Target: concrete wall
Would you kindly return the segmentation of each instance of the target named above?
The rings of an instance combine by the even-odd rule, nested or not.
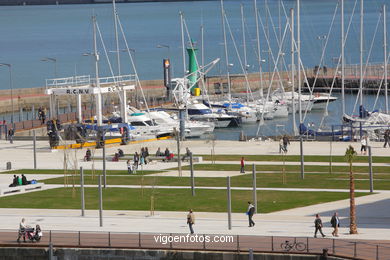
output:
[[[239,253],[231,252],[233,253],[190,251],[175,251],[153,250],[140,250],[110,249],[54,249],[54,255],[59,260],[131,260],[193,260],[248,260],[248,254],[244,252]],[[0,259],[15,260],[25,259],[34,260],[48,260],[48,250],[39,248],[26,248],[20,247],[18,248],[0,248]],[[254,260],[319,260],[324,259],[319,256],[311,255],[272,254],[271,254],[254,254]],[[340,260],[343,258],[328,257],[327,260]]]

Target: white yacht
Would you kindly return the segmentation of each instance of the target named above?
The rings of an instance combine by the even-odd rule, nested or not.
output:
[[[185,120],[185,136],[188,137],[200,137],[205,134],[212,133],[215,127],[214,123],[200,122],[190,120],[186,119],[188,120]],[[157,124],[172,127],[172,129],[175,128],[179,131],[180,125],[178,118],[174,116],[169,115],[168,113],[164,111],[153,110],[149,112],[149,115]]]
[[[216,112],[213,112],[210,108],[203,104],[196,101],[194,101],[187,105],[187,112],[190,119],[197,121],[208,122],[212,122],[214,123],[216,128],[222,128],[227,127],[231,125],[237,124],[237,120],[240,120],[235,116],[229,115],[225,113],[222,109]]]
[[[148,113],[140,112],[137,112],[133,113],[129,113],[128,118],[128,123],[136,129],[132,130],[135,135],[149,136],[153,138],[157,138],[172,135],[173,131],[172,132],[172,127],[161,125],[153,121],[147,114]]]

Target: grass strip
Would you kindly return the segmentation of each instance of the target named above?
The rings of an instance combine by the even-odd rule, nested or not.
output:
[[[154,197],[154,207],[156,211],[186,211],[191,207],[194,211],[211,212],[226,212],[226,190],[212,190],[196,189],[196,197],[192,197],[190,189],[138,189],[108,188],[103,191],[103,206],[105,210],[150,210],[151,195]],[[17,208],[67,209],[80,209],[80,190],[76,188],[61,188],[5,197],[0,198],[0,208],[14,208],[17,204]],[[266,213],[327,202],[345,199],[349,197],[349,193],[319,192],[298,192],[276,191],[259,191],[258,196],[259,200],[258,205],[259,212]],[[251,191],[232,191],[232,211],[245,213],[247,206],[247,201],[252,200],[252,195]],[[85,193],[86,209],[98,209],[98,190],[95,188],[86,188]],[[356,197],[366,195],[366,193],[356,193]]]

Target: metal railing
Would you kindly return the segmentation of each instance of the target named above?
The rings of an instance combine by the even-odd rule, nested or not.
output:
[[[47,247],[52,244],[56,247],[70,247],[113,248],[175,250],[191,250],[214,251],[239,252],[247,252],[251,249],[255,252],[261,252],[299,254],[312,254],[319,255],[323,253],[324,249],[331,255],[341,257],[355,259],[387,259],[390,254],[390,241],[384,241],[380,245],[377,241],[342,239],[332,239],[324,238],[320,239],[305,237],[260,236],[240,235],[202,234],[158,233],[132,232],[95,232],[81,231],[43,230],[43,238],[38,242],[34,242],[34,246],[43,247]],[[30,246],[32,243],[16,242],[18,230],[0,230],[0,243],[4,246]],[[223,237],[225,238],[223,242],[219,242]],[[15,237],[14,241],[11,237]]]

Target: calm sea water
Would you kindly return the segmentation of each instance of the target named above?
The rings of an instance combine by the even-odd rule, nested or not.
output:
[[[108,51],[115,49],[112,8],[110,4],[93,5],[24,6],[0,7],[0,63],[11,63],[12,68],[14,88],[26,88],[44,86],[47,78],[94,74],[92,58],[81,54],[92,51],[92,32],[91,15],[96,14],[104,42]],[[190,2],[117,4],[118,11],[130,48],[135,49],[135,60],[140,79],[162,79],[162,59],[168,57],[172,59],[174,76],[179,77],[183,76],[182,51],[181,46],[179,12],[183,12],[192,39],[200,44],[200,27],[203,22],[205,32],[204,37],[205,45],[204,52],[206,62],[221,57],[221,62],[209,73],[212,75],[225,74],[226,70],[224,59],[220,6],[220,1],[190,1]],[[340,10],[338,9],[333,28],[329,29],[338,0],[317,1],[301,0],[302,61],[306,67],[312,67],[319,63],[322,47],[325,43],[323,35],[328,35],[329,42],[326,51],[325,62],[326,66],[333,66],[334,58],[340,55]],[[240,4],[244,4],[249,72],[255,72],[259,70],[256,60],[255,24],[253,6],[253,1],[246,0],[240,1],[226,0],[224,4],[230,27],[241,56],[243,51],[240,9]],[[273,59],[268,54],[268,46],[265,35],[269,33],[270,47],[275,54],[277,50],[276,38],[284,32],[286,20],[283,9],[277,0],[268,2],[270,16],[268,18],[264,0],[259,0],[260,17],[264,27],[260,26],[263,70],[267,71],[273,65],[268,62]],[[372,40],[373,42],[369,62],[383,62],[382,40],[382,24],[375,35],[375,29],[380,15],[382,3],[390,3],[386,0],[365,1],[365,55],[367,60]],[[346,51],[347,62],[351,64],[359,63],[359,3],[358,3],[348,36]],[[230,69],[232,73],[242,73],[232,39],[228,31],[229,62],[234,65]],[[0,89],[9,89],[8,72],[7,67],[0,67]],[[99,42],[101,55],[100,76],[111,76],[108,69],[106,58]],[[288,32],[282,50],[285,54],[286,65],[290,63],[290,37]],[[355,0],[345,0],[346,27],[351,16]],[[122,73],[133,73],[127,55],[122,55]],[[338,123],[340,107],[337,103],[331,106],[329,113]],[[277,124],[289,126],[288,120],[270,122],[267,126],[274,131]],[[295,6],[295,1],[285,0],[283,4],[287,13]],[[307,120],[318,122],[322,114],[312,113]],[[46,57],[57,58],[57,72],[54,63],[40,61]],[[109,53],[114,70],[117,71],[114,53]],[[244,127],[250,135],[256,131],[257,127]],[[158,44],[170,46],[168,48],[156,48]],[[235,135],[232,129],[223,136]],[[123,39],[120,48],[125,48]],[[348,97],[354,101],[353,96]]]

